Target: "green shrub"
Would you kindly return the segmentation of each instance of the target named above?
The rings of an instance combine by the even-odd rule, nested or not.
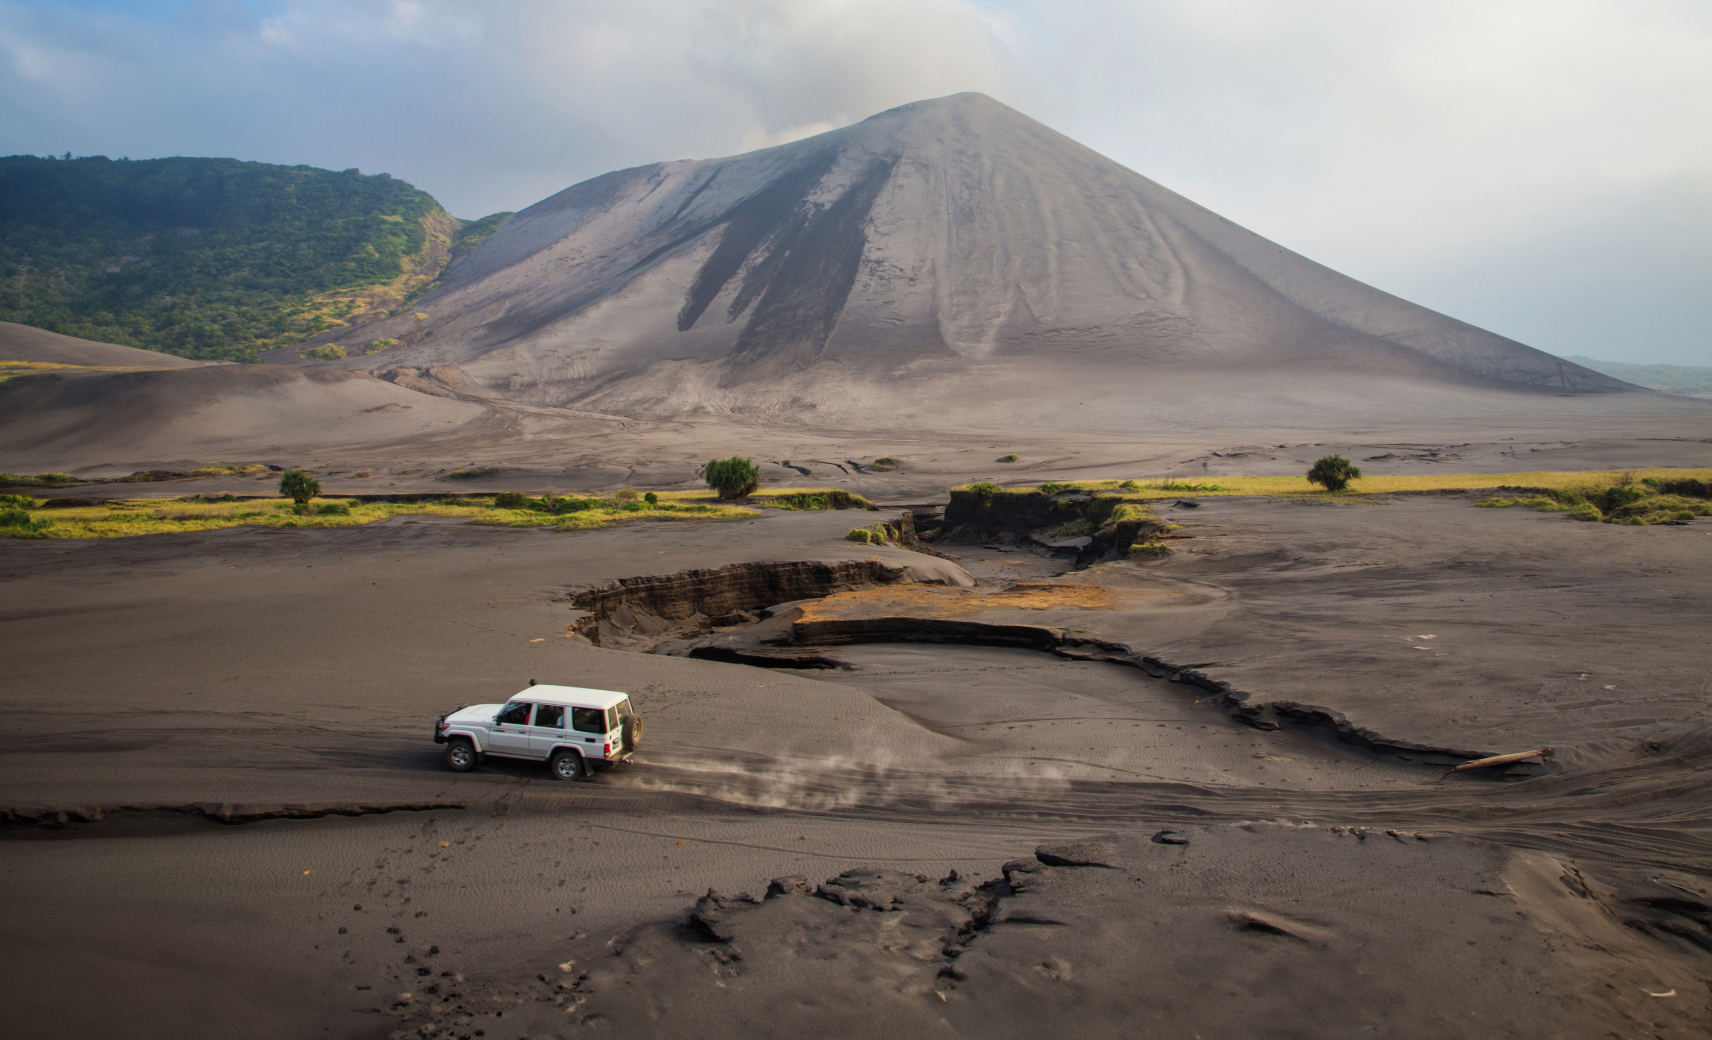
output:
[[[1128,505],[1120,496],[1096,495],[1089,504],[1089,514],[1101,525],[1123,519],[1132,512],[1141,511],[1145,507]]]
[[[876,458],[870,468],[876,471],[889,471],[896,468],[899,464],[895,458],[888,456]]]
[[[1609,515],[1638,502],[1649,494],[1649,489],[1626,483],[1618,483],[1609,488],[1588,494],[1586,499],[1599,508],[1601,512]]]
[[[751,458],[733,456],[728,458],[710,460],[705,470],[705,479],[709,487],[715,490],[721,499],[738,499],[746,497],[759,488],[761,474]]]
[[[604,507],[608,504],[604,500],[592,498],[582,498],[574,496],[559,498],[548,496],[543,500],[543,507],[545,511],[553,515],[564,515]]]
[[[315,509],[315,514],[324,516],[337,515],[347,516],[350,515],[350,509],[348,505],[340,503],[324,503]]]
[[[24,509],[14,508],[0,509],[0,535],[16,538],[38,538],[47,537],[46,531],[53,523],[45,519],[32,519]]]
[[[1346,489],[1351,481],[1361,478],[1361,471],[1347,459],[1339,455],[1330,455],[1319,458],[1305,477],[1309,482],[1323,485],[1328,491],[1337,492]]]
[[[865,528],[853,528],[845,536],[847,540],[864,544],[870,544],[873,540],[873,533]]]
[[[279,484],[279,490],[282,495],[291,498],[300,506],[305,505],[321,491],[320,482],[305,471],[298,469],[289,469],[282,474]]]
[[[645,493],[643,497],[644,502],[650,507],[657,506],[659,502],[658,495],[654,492],[650,491]]]
[[[321,361],[327,361],[343,359],[347,357],[347,351],[344,346],[333,343],[328,343],[317,347],[301,350],[299,356],[306,359]]]
[[[25,495],[7,495],[0,495],[0,508],[25,510],[42,508],[46,501]]]
[[[612,496],[615,503],[621,507],[629,505],[637,500],[640,496],[638,492],[633,489],[625,488],[618,491]]]
[[[514,510],[521,510],[530,508],[533,503],[529,497],[521,493],[515,492],[502,492],[495,495],[493,504],[493,508]]]
[[[984,505],[990,504],[992,497],[1001,490],[1000,486],[990,481],[983,481],[969,485],[967,489],[977,495]]]
[[[1019,461],[1019,456],[1014,453],[1009,453],[995,460],[1000,463],[1014,463]]]
[[[1072,484],[1047,481],[1041,484],[1038,489],[1040,493],[1049,496],[1053,496],[1066,491],[1075,490]]]
[[[1170,552],[1169,547],[1157,542],[1145,542],[1133,544],[1126,555],[1131,559],[1156,559],[1166,557]]]
[[[1126,479],[1117,486],[1119,490],[1139,490],[1140,486],[1134,479]]]

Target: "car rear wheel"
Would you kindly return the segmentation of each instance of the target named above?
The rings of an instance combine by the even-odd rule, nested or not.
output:
[[[454,739],[448,744],[445,754],[446,765],[453,771],[460,772],[469,771],[477,764],[477,755],[472,745],[468,740],[460,739]]]
[[[570,750],[563,750],[554,754],[550,760],[549,767],[552,777],[557,780],[570,781],[582,779],[584,772],[584,760],[578,752]]]

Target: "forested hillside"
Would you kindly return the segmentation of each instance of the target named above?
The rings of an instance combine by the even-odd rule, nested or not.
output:
[[[387,175],[205,158],[143,160],[13,158],[0,158],[0,318],[69,335],[201,358],[254,359],[258,351],[297,343],[329,328],[384,317],[423,291],[454,254],[495,228],[504,213],[468,223],[449,216],[430,195]]]

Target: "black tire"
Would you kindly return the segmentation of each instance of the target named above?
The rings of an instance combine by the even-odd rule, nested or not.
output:
[[[455,738],[448,743],[445,753],[446,764],[449,769],[456,772],[466,772],[474,768],[478,761],[478,756],[472,744],[469,740],[461,738]]]
[[[576,751],[567,749],[554,752],[549,763],[549,773],[553,779],[563,781],[573,781],[582,779],[586,772],[583,756]]]
[[[643,720],[642,716],[635,714],[623,716],[622,727],[624,745],[627,750],[635,750],[638,746],[643,733]]]

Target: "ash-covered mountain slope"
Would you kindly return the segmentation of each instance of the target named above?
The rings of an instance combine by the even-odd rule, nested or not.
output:
[[[335,364],[421,376],[434,371],[458,392],[642,414],[822,409],[823,416],[883,413],[900,396],[921,407],[991,387],[1006,401],[1058,379],[1143,390],[1155,381],[1189,380],[1201,392],[1216,392],[1220,378],[1274,377],[1300,387],[1328,378],[1357,400],[1363,378],[1398,386],[1579,392],[1634,389],[1627,384],[1363,285],[1264,239],[981,94],[963,94],[900,107],[818,137],[725,159],[669,162],[612,173],[578,184],[515,215],[447,273],[415,313],[348,333],[341,341],[354,356],[397,339],[402,345]]]

